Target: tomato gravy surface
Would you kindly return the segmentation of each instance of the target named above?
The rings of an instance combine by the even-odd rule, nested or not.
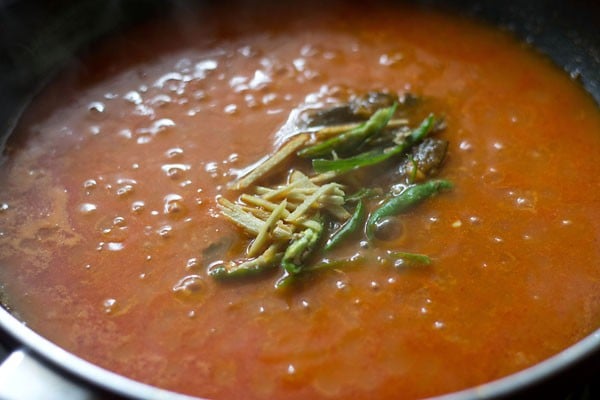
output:
[[[131,378],[174,391],[216,399],[366,399],[421,398],[472,387],[529,367],[568,347],[600,326],[600,115],[597,105],[563,72],[507,34],[465,19],[407,7],[326,6],[257,8],[228,6],[188,11],[181,19],[156,21],[102,45],[69,67],[35,99],[5,148],[0,179],[0,278],[6,303],[29,327],[82,358]],[[274,275],[224,285],[207,276],[207,263],[222,256],[243,234],[217,213],[215,196],[229,196],[227,186],[244,168],[272,151],[290,131],[287,117],[301,106],[333,105],[347,95],[376,89],[426,98],[432,110],[445,116],[447,128],[438,135],[449,141],[449,155],[439,176],[454,182],[455,188],[403,216],[405,231],[393,244],[398,250],[427,254],[434,260],[431,266],[397,269],[390,266],[364,265],[327,271],[308,277],[284,295],[273,290]]]

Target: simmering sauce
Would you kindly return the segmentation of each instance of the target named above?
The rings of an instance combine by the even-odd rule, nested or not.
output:
[[[5,148],[0,179],[0,279],[8,307],[32,329],[88,361],[140,381],[179,392],[217,399],[421,398],[459,390],[499,378],[530,366],[566,348],[600,326],[600,115],[597,105],[567,75],[509,35],[462,18],[408,7],[284,7],[265,9],[230,5],[226,8],[205,8],[173,21],[156,21],[105,44],[67,69],[35,99]],[[415,94],[427,100],[430,109],[445,117],[447,128],[439,134],[450,143],[441,177],[452,181],[455,189],[402,215],[404,231],[392,244],[399,250],[428,254],[434,262],[430,266],[401,269],[371,263],[313,274],[285,294],[273,290],[274,275],[232,283],[216,282],[207,275],[207,266],[241,240],[239,230],[217,213],[216,195],[229,196],[227,186],[244,168],[274,150],[288,132],[288,116],[302,107],[334,104],[352,94],[375,90]]]

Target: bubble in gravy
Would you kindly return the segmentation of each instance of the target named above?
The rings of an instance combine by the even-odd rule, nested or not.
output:
[[[104,300],[102,305],[105,313],[111,315],[109,314],[113,314],[117,311],[118,307],[118,303],[116,299],[112,298],[109,298]]]
[[[97,186],[97,181],[94,179],[89,179],[85,181],[84,180],[83,187],[87,193],[85,194],[90,194],[91,190],[95,189]]]
[[[234,114],[237,112],[238,108],[236,104],[229,104],[224,107],[224,112],[227,114]]]
[[[135,110],[134,108],[133,114],[141,116],[146,116],[152,118],[154,118],[155,114],[155,112],[153,108],[143,104],[139,104],[141,105],[136,105]]]
[[[163,118],[153,122],[150,127],[144,128],[140,128],[135,132],[140,135],[146,135],[155,136],[160,133],[165,132],[171,130],[169,129],[176,126],[175,122],[171,119],[167,118]]]
[[[262,100],[261,100],[264,105],[269,105],[273,103],[278,98],[277,94],[273,93],[266,93],[262,98]]]
[[[433,323],[433,327],[436,329],[441,329],[445,327],[445,323],[442,321],[436,321]]]
[[[297,72],[305,71],[304,70],[306,66],[306,59],[301,57],[300,57],[293,60],[292,63]]]
[[[194,274],[186,276],[181,279],[172,287],[172,290],[177,298],[184,300],[194,300],[204,295],[205,283],[203,277],[199,275]]]
[[[137,183],[137,181],[133,179],[125,178],[121,178],[117,180],[116,195],[119,197],[126,197],[134,193],[134,188]]]
[[[117,216],[111,220],[108,218],[103,218],[97,223],[96,227],[100,232],[104,241],[100,247],[112,251],[118,251],[123,249],[124,245],[122,244],[126,239],[128,235],[127,230],[127,225],[126,221],[123,217]]]
[[[125,244],[121,242],[107,242],[106,245],[106,249],[110,251],[120,251],[124,249],[125,248]]]
[[[158,235],[161,237],[166,239],[167,238],[171,237],[173,229],[171,225],[162,225],[157,231]]]
[[[339,290],[346,290],[348,287],[348,282],[345,280],[337,280],[335,283],[336,288]]]
[[[497,170],[494,166],[490,166],[487,171],[483,174],[482,178],[485,183],[490,184],[498,184],[504,181],[505,177],[505,175],[501,172]]]
[[[208,99],[210,97],[209,96],[205,90],[200,89],[198,90],[193,91],[192,95],[192,99],[198,102],[203,102],[203,101]]]
[[[472,143],[470,141],[465,139],[466,140],[462,140],[459,144],[459,149],[465,151],[472,151],[473,147]]]
[[[247,58],[254,56],[257,54],[256,50],[255,50],[249,45],[245,46],[244,46],[238,49],[238,53]]]
[[[168,149],[166,153],[167,158],[172,159],[179,159],[183,157],[183,149],[179,147],[173,147],[175,148]]]
[[[383,66],[392,66],[399,63],[404,57],[402,53],[400,52],[393,52],[391,53],[386,53],[382,54],[379,58],[379,64]]]
[[[218,61],[215,59],[206,59],[195,64],[194,68],[193,77],[196,79],[205,79],[209,72],[217,69],[218,65]]]
[[[209,173],[212,178],[213,176],[213,178],[218,176],[219,167],[217,162],[207,162],[205,165],[205,171]]]
[[[201,265],[200,261],[198,258],[194,257],[190,258],[186,261],[186,269],[191,270],[193,270],[199,268]]]
[[[136,105],[140,105],[143,101],[141,95],[136,91],[128,91],[123,97],[125,100],[131,103]]]
[[[119,197],[124,197],[129,195],[133,193],[134,192],[134,188],[133,185],[129,184],[125,184],[116,189],[116,195]]]
[[[511,189],[507,191],[507,196],[513,203],[517,209],[525,211],[535,212],[537,208],[538,197],[538,193],[535,191],[519,189]]]
[[[164,197],[164,203],[163,210],[164,214],[172,218],[180,218],[184,216],[187,212],[187,208],[183,201],[183,197],[177,194],[169,194]]]
[[[161,167],[162,171],[166,174],[166,176],[174,180],[182,179],[185,175],[185,172],[191,169],[191,167],[189,164],[177,163],[171,163],[167,164],[163,164]]]
[[[82,214],[90,214],[96,211],[97,209],[97,205],[92,203],[84,203],[80,205],[79,209]]]
[[[134,201],[131,206],[131,211],[135,214],[139,214],[145,209],[145,205],[144,201]]]
[[[173,100],[170,95],[164,94],[159,94],[148,100],[150,101],[148,103],[154,107],[163,107],[173,102]]]
[[[88,115],[93,119],[100,119],[104,118],[105,114],[106,107],[104,103],[99,101],[94,101],[88,105]]]
[[[101,132],[101,130],[100,126],[96,125],[91,125],[88,129],[88,130],[90,134],[96,136],[94,135],[99,135]]]
[[[180,72],[168,72],[160,77],[154,82],[153,86],[158,88],[162,88],[166,87],[171,90],[175,91],[179,89],[181,83],[189,82],[192,78],[191,76],[179,73]]]
[[[261,70],[256,70],[253,77],[250,81],[249,84],[249,88],[253,90],[257,90],[261,89],[265,87],[272,82],[272,79],[269,74]]]
[[[249,94],[245,94],[244,99],[246,106],[251,109],[257,108],[259,106],[259,102],[257,101],[255,96],[253,94],[247,93]]]
[[[201,108],[199,107],[193,107],[187,111],[186,115],[190,117],[193,117],[198,114],[201,110]]]
[[[235,92],[242,92],[247,90],[248,88],[247,81],[248,81],[247,77],[243,76],[239,75],[241,76],[236,76],[232,77],[229,81],[229,85],[233,90]]]

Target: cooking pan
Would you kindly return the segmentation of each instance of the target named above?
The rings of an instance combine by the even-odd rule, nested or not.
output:
[[[155,0],[90,0],[66,1],[0,0],[0,147],[4,143],[31,98],[67,60],[93,48],[93,43],[106,36],[118,34],[134,23],[156,16],[177,13],[202,2]],[[155,399],[191,399],[185,396],[146,385],[102,369],[67,352],[32,331],[6,308],[0,306],[0,342],[3,349],[0,354],[4,360],[0,367],[0,399],[93,399],[116,398]],[[549,57],[582,85],[600,105],[600,3],[593,1],[475,1],[471,0],[449,1],[430,0],[418,2],[426,7],[433,7],[466,14],[508,30]],[[463,391],[438,397],[445,400],[513,398],[529,398],[542,395],[546,398],[563,398],[572,390],[578,391],[581,384],[600,378],[600,328],[583,340],[540,364],[496,381]],[[591,397],[598,387],[587,385],[587,395]],[[0,281],[0,304],[4,301]]]

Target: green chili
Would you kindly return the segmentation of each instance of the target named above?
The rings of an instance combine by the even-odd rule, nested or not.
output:
[[[368,120],[357,127],[333,137],[329,139],[298,151],[298,155],[302,157],[311,158],[319,157],[331,154],[332,151],[344,151],[355,148],[368,138],[378,133],[387,125],[397,108],[398,104],[396,102],[393,106],[379,110],[372,115]]]
[[[323,249],[327,251],[336,246],[344,240],[353,233],[358,230],[359,226],[362,226],[366,217],[366,209],[362,201],[359,201],[353,214],[329,239]]]
[[[208,270],[208,275],[214,278],[222,280],[231,279],[243,278],[259,274],[277,265],[281,259],[282,254],[278,251],[280,246],[271,245],[264,253],[257,257],[240,263],[231,261],[226,263],[219,263]]]
[[[453,184],[447,180],[431,180],[424,183],[414,185],[408,188],[399,195],[392,197],[387,200],[371,213],[366,225],[366,233],[368,238],[372,240],[377,224],[384,218],[397,215],[407,210],[426,199],[438,193],[443,190],[452,188]]]
[[[378,148],[358,154],[352,157],[335,159],[313,159],[312,166],[317,173],[333,172],[344,173],[359,168],[378,164],[406,151],[412,146],[420,141],[430,133],[434,128],[436,124],[436,119],[432,113],[426,119],[405,138],[403,142],[394,146],[385,148]]]
[[[363,199],[367,198],[371,198],[382,194],[382,190],[379,188],[361,188],[356,192],[352,194],[347,196],[344,198],[345,202],[356,202]]]
[[[405,140],[411,145],[415,144],[425,138],[429,133],[433,131],[437,124],[437,120],[433,114],[429,114],[429,116],[425,118],[419,126],[412,131],[410,135]]]
[[[347,172],[354,169],[374,165],[385,161],[394,156],[403,152],[406,147],[403,145],[397,145],[392,147],[375,149],[350,157],[330,160],[328,159],[314,159],[312,162],[313,169],[318,173],[322,173],[332,171],[339,173]]]
[[[285,252],[281,261],[282,268],[289,274],[296,274],[302,271],[302,262],[314,251],[322,233],[322,225],[321,228],[317,230],[310,228],[308,228],[302,232],[299,236],[290,243]]]
[[[353,266],[359,263],[364,262],[366,258],[363,256],[351,256],[353,257],[339,259],[327,260],[303,268],[299,274],[290,274],[286,272],[275,283],[275,289],[284,289],[291,285],[296,280],[298,276],[319,271],[328,270],[339,268],[345,268]]]
[[[390,252],[389,255],[391,257],[395,260],[400,259],[407,262],[409,264],[415,264],[430,265],[432,261],[427,255],[415,253],[403,252]],[[399,265],[393,264],[398,267]]]

